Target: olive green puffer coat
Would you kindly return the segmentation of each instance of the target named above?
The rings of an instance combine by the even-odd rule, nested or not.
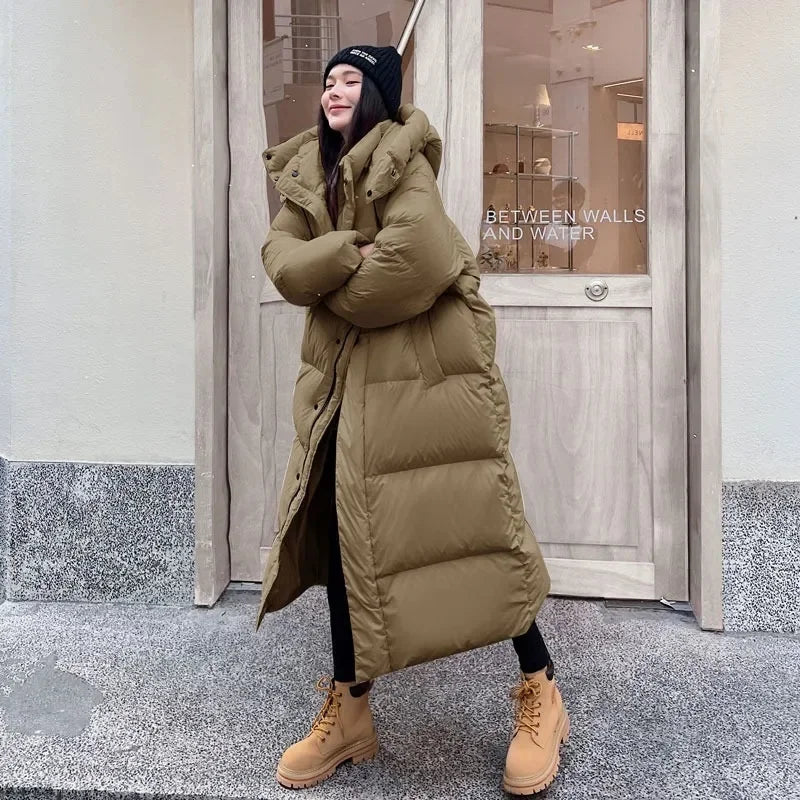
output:
[[[308,307],[292,409],[296,433],[279,502],[278,531],[265,571],[256,629],[266,613],[284,607],[313,584],[326,584],[326,527],[331,521],[331,504],[319,499],[323,461],[317,445],[335,413],[339,411],[335,459],[335,504],[356,657],[356,679],[362,681],[411,665],[499,641],[527,631],[549,588],[549,576],[524,513],[519,483],[509,451],[510,418],[507,392],[496,364],[494,311],[478,293],[480,272],[470,247],[445,212],[436,181],[443,143],[423,112],[408,103],[399,110],[404,124],[386,120],[367,133],[340,162],[340,215],[334,230],[324,200],[324,179],[315,127],[263,152],[266,167],[284,201],[261,251],[266,272],[286,301]],[[363,260],[357,246],[374,241],[375,250]]]

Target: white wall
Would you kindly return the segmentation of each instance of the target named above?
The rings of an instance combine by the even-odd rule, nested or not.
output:
[[[0,456],[8,455],[10,447],[10,393],[9,330],[11,305],[10,254],[10,220],[11,204],[8,190],[10,175],[9,125],[10,47],[11,16],[7,0],[0,0],[0,7]]]
[[[10,398],[12,425],[6,456],[20,460],[172,463],[194,462],[194,363],[192,228],[193,65],[191,0],[5,0],[1,10],[10,32],[10,181],[0,191],[10,212],[9,258],[13,293],[9,351],[0,358],[12,371]]]
[[[798,280],[800,261],[800,158],[798,151],[800,120],[797,81],[797,33],[800,29],[800,10],[794,0],[739,0],[724,4],[721,35],[722,183],[722,384],[723,479],[749,479],[800,480],[800,287]]]

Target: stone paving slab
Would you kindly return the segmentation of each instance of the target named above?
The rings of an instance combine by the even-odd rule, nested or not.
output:
[[[268,616],[258,634],[254,629],[258,593],[231,590],[213,609],[111,604],[8,602],[0,605],[0,796],[20,800],[156,797],[205,799],[298,797],[274,782],[274,768],[283,748],[305,734],[321,699],[312,683],[330,669],[325,593],[316,587],[282,612]],[[559,777],[544,796],[549,800],[627,800],[800,798],[800,637],[756,634],[701,633],[692,617],[671,611],[614,609],[591,601],[549,599],[538,620],[552,652],[573,725]],[[512,644],[505,642],[379,678],[371,697],[381,744],[377,760],[359,766],[345,765],[325,784],[301,793],[307,798],[398,800],[503,798],[500,781],[511,718],[509,691],[517,676]]]

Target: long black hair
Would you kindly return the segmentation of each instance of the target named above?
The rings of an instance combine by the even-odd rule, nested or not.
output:
[[[331,128],[321,104],[320,106],[318,124],[318,137],[321,159],[326,181],[326,203],[334,228],[338,218],[338,191],[337,186],[340,161],[364,135],[381,122],[391,118],[381,94],[373,80],[367,75],[363,73],[360,97],[352,116],[351,123],[345,136]],[[393,119],[400,122],[399,110]]]

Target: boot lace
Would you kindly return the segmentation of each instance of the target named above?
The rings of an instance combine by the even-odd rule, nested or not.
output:
[[[333,680],[329,676],[324,676],[316,682],[316,689],[326,694],[322,707],[315,717],[311,727],[311,733],[317,733],[324,742],[335,724],[336,724],[341,703],[338,698],[342,696],[341,691],[336,691]]]
[[[511,692],[511,696],[515,704],[515,719],[513,735],[520,731],[527,731],[533,739],[538,738],[541,713],[541,697],[542,689],[539,682],[530,680],[523,677],[520,682]]]

